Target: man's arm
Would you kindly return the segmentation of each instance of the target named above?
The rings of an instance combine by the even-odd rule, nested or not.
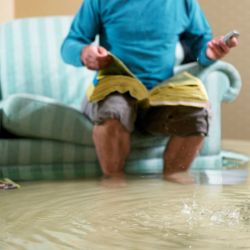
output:
[[[61,54],[64,61],[75,66],[81,66],[85,65],[91,69],[98,69],[99,66],[104,64],[105,58],[107,56],[107,52],[104,48],[97,46],[89,45],[94,41],[96,36],[100,30],[100,11],[98,8],[98,0],[84,0],[84,2],[80,8],[73,21],[70,28],[69,32],[64,41],[61,48]]]
[[[201,8],[196,0],[186,0],[186,7],[187,15],[189,19],[189,23],[188,23],[184,33],[181,34],[180,39],[184,45],[188,50],[188,56],[190,61],[197,61],[203,65],[211,65],[214,61],[207,57],[206,52],[208,41],[212,40],[213,36],[211,28]]]
[[[188,11],[190,22],[185,32],[180,37],[185,46],[189,47],[191,55],[189,55],[190,59],[194,61],[198,61],[202,65],[206,66],[211,64],[217,60],[223,58],[230,50],[232,48],[238,45],[238,41],[235,37],[230,43],[231,44],[226,44],[223,40],[223,36],[219,38],[214,38],[212,33],[211,28],[202,10],[196,0],[187,0]]]

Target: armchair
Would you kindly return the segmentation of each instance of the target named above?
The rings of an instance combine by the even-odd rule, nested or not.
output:
[[[62,179],[71,178],[78,178],[96,176],[101,174],[100,167],[97,160],[91,134],[92,125],[79,111],[81,102],[88,85],[92,80],[94,72],[84,68],[75,68],[62,62],[60,54],[60,47],[71,22],[71,16],[57,16],[55,17],[39,17],[15,20],[0,25],[0,174],[0,178],[8,177],[14,180]],[[192,169],[218,169],[223,167],[223,162],[230,157],[243,161],[248,160],[244,156],[237,154],[230,155],[221,149],[221,102],[234,100],[240,91],[241,81],[239,74],[233,66],[221,61],[205,68],[196,63],[180,64],[183,58],[183,51],[178,44],[175,73],[186,70],[199,77],[205,85],[212,104],[212,119],[209,134],[200,153],[192,164]],[[132,150],[126,166],[126,172],[130,174],[155,174],[162,172],[162,154],[168,139],[158,136],[148,136],[135,132],[132,136]]]

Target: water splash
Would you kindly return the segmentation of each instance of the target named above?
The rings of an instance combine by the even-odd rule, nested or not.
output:
[[[203,206],[199,204],[194,200],[190,201],[192,202],[183,202],[183,206],[181,212],[185,217],[186,218],[186,222],[191,226],[198,225],[196,224],[200,224],[203,222],[209,222],[209,225],[213,226],[216,225],[223,225],[232,226],[240,224],[241,221],[243,217],[242,214],[242,209],[233,207],[208,208]]]

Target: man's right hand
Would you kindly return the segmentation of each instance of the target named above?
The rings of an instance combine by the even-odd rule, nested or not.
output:
[[[81,59],[84,64],[88,69],[93,70],[97,70],[101,69],[105,67],[110,63],[111,59],[111,58],[108,53],[108,51],[104,48],[100,46],[88,45],[82,51],[81,55]]]

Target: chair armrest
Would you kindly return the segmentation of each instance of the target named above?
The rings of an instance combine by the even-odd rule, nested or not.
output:
[[[178,73],[183,71],[187,71],[201,79],[207,89],[211,83],[211,78],[215,72],[218,75],[223,75],[225,79],[219,82],[218,81],[217,79],[218,89],[220,92],[220,97],[221,101],[223,101],[230,102],[235,100],[239,93],[241,88],[242,82],[239,73],[235,67],[230,64],[223,61],[217,61],[217,62],[211,65],[206,67],[202,66],[195,62],[196,63],[190,63],[185,65],[177,66],[175,69],[175,73]]]

